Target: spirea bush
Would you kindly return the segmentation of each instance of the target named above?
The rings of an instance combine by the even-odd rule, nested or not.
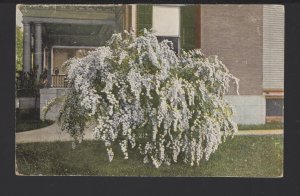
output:
[[[216,56],[205,57],[200,50],[193,50],[176,55],[171,49],[172,43],[166,40],[159,43],[155,35],[145,30],[144,35],[136,37],[131,33],[124,33],[127,35],[114,34],[105,46],[96,49],[83,58],[74,58],[66,62],[69,71],[67,76],[69,87],[59,118],[62,130],[67,131],[74,139],[74,145],[81,142],[84,134],[84,129],[88,122],[97,122],[93,132],[95,138],[105,143],[109,161],[113,160],[114,152],[112,147],[114,143],[118,143],[126,160],[131,156],[127,153],[129,148],[138,148],[145,163],[152,162],[154,166],[158,168],[164,163],[168,165],[181,161],[192,166],[199,163],[202,158],[208,160],[211,154],[216,151],[218,147],[227,136],[233,136],[237,129],[236,123],[232,121],[233,109],[223,97],[229,88],[229,84],[233,81],[238,85],[238,79],[234,77]]]

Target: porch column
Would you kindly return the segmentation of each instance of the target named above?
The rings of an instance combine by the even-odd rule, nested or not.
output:
[[[31,42],[30,27],[30,23],[27,23],[23,22],[23,72],[30,72],[31,62]]]
[[[34,63],[36,67],[37,65],[37,78],[39,79],[40,76],[42,72],[42,27],[41,23],[35,23],[35,38],[34,59]]]
[[[51,76],[52,72],[51,63],[51,57],[52,59],[51,54],[51,47],[48,47],[47,52],[48,60],[47,58],[48,63],[47,61],[48,68],[47,75],[47,87],[50,88],[52,83],[52,74]]]

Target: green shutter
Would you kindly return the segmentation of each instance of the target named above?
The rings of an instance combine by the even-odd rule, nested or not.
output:
[[[138,34],[139,34],[143,33],[143,29],[146,28],[148,30],[150,30],[152,27],[152,5],[137,5],[137,30]]]
[[[196,11],[195,6],[182,6],[180,10],[180,39],[181,49],[187,50],[194,49],[195,47],[196,39],[195,41],[195,36],[196,26],[195,28],[196,20],[195,22],[196,16]]]

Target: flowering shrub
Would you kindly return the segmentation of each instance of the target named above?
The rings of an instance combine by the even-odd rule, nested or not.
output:
[[[144,163],[151,162],[158,168],[163,163],[169,165],[180,160],[192,166],[199,163],[202,158],[208,160],[210,156],[227,136],[232,136],[237,130],[237,125],[232,120],[233,111],[230,105],[225,101],[224,96],[228,90],[230,81],[235,81],[238,85],[238,79],[234,77],[217,57],[206,57],[198,50],[192,50],[188,52],[183,52],[178,57],[171,49],[172,43],[166,40],[159,43],[154,34],[145,30],[144,35],[137,37],[130,33],[123,37],[119,34],[114,34],[105,46],[92,51],[84,58],[73,58],[66,63],[69,69],[67,78],[70,89],[65,99],[59,118],[62,130],[68,131],[74,139],[74,146],[82,140],[86,123],[92,121],[97,122],[93,133],[95,138],[104,142],[107,149],[109,161],[113,161],[114,153],[112,146],[114,142],[119,144],[125,159],[129,159],[128,148],[137,147],[144,159]]]

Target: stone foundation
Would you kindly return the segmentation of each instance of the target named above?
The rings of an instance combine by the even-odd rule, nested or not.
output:
[[[51,99],[59,97],[64,95],[68,89],[66,88],[43,88],[45,89],[40,89],[40,118],[43,119],[44,113],[43,109],[48,103]],[[55,105],[57,106],[53,106],[50,111],[49,110],[46,116],[45,119],[52,120],[56,120],[60,109],[61,107],[61,105]]]
[[[35,107],[35,97],[18,97],[20,98],[16,98],[16,108],[23,109],[34,109]],[[38,109],[40,106],[40,98],[37,98],[36,102],[37,106]]]
[[[235,111],[234,117],[234,121],[240,124],[265,124],[266,104],[265,97],[262,95],[242,95],[238,96],[234,95],[227,95],[226,98],[233,106]],[[40,118],[42,119],[44,114],[43,109],[50,100],[57,97],[61,96],[65,94],[68,88],[46,88],[40,90]],[[47,114],[45,119],[56,120],[61,106],[59,105],[53,107]]]
[[[234,121],[238,123],[239,124],[265,124],[266,120],[265,121],[266,111],[266,101],[265,96],[261,95],[238,95],[240,96],[232,95],[227,95],[226,98],[232,105],[234,108],[235,112],[234,117]]]

